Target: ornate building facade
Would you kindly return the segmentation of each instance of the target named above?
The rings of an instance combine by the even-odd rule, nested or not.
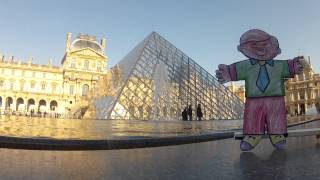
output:
[[[234,81],[233,83],[232,81],[229,86],[227,86],[231,92],[232,92],[239,97],[242,102],[245,102],[245,86],[243,85],[235,85]]]
[[[11,113],[27,115],[45,115],[69,117],[77,115],[83,116],[87,108],[93,97],[99,94],[96,90],[101,86],[108,73],[107,68],[107,56],[105,55],[106,39],[101,39],[101,43],[97,42],[96,37],[87,35],[80,34],[76,38],[72,39],[72,33],[67,33],[66,50],[61,62],[62,66],[53,66],[51,62],[47,65],[34,64],[31,57],[27,63],[14,60],[13,56],[7,60],[3,55],[0,64],[0,113]]]
[[[306,67],[303,72],[299,75],[295,75],[295,77],[290,79],[286,82],[286,106],[288,114],[293,115],[304,114],[311,108],[316,106],[318,110],[319,105],[320,89],[320,75],[315,73],[314,72],[310,61],[310,57],[308,57],[304,59],[306,59],[308,63]]]

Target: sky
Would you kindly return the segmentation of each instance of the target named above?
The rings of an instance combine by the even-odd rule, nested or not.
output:
[[[320,72],[320,1],[314,0],[270,0],[266,1],[246,0],[130,0],[72,0],[68,1],[60,0],[47,1],[43,0],[1,0],[0,23],[0,52],[8,57],[13,55],[17,59],[26,62],[31,55],[35,63],[47,64],[50,58],[55,65],[60,65],[65,49],[66,34],[71,31],[74,37],[81,33],[95,35],[99,39],[103,37],[107,38],[107,46],[106,53],[109,58],[109,67],[113,66],[118,62],[137,44],[153,31],[157,32],[211,73],[217,69],[218,64],[229,64],[246,58],[237,50],[240,36],[246,31],[253,28],[262,29],[278,38],[282,52],[276,59],[289,59],[299,55],[310,56],[312,64],[316,72]]]

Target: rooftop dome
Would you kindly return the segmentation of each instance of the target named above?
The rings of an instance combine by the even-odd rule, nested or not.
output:
[[[97,43],[96,38],[94,36],[84,35],[80,34],[72,43],[71,46],[71,50],[76,50],[86,48],[90,48],[98,52],[103,52],[103,49],[99,43]]]

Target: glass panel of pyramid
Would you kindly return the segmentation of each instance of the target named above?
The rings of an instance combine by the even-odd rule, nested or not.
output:
[[[228,88],[218,83],[216,79],[209,73],[188,56],[158,34],[153,32],[142,41],[117,64],[111,69],[112,79],[111,78],[113,95],[100,98],[96,103],[97,111],[97,118],[102,119],[126,119],[149,120],[175,120],[182,119],[181,113],[186,106],[191,105],[193,110],[193,119],[196,119],[196,109],[198,104],[201,104],[203,115],[203,119],[207,120],[214,119],[238,119],[243,117],[243,103],[239,98],[228,90]]]

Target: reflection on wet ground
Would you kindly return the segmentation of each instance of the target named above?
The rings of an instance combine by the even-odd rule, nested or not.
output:
[[[240,129],[242,126],[242,120],[222,120],[200,121],[156,121],[118,120],[90,120],[68,119],[39,118],[35,117],[32,118],[20,116],[0,116],[0,136],[23,137],[51,138],[62,139],[115,139],[119,137],[159,137],[178,136],[211,133],[229,130]],[[320,117],[308,117],[301,120],[301,117],[299,121],[307,120]]]
[[[241,152],[239,149],[239,141],[230,139],[184,145],[137,149],[97,151],[46,151],[24,150],[0,149],[0,179],[78,179],[135,180],[158,180],[169,179],[180,180],[233,179],[248,180],[252,179],[267,180],[275,179],[279,180],[284,179],[319,179],[320,175],[320,140],[313,136],[309,137],[296,137],[288,138],[288,146],[286,150],[275,150],[270,143],[268,139],[263,139],[261,143],[251,152]]]
[[[0,120],[0,136],[27,137],[48,138],[46,137],[61,139],[108,139],[117,137],[130,136],[138,137],[141,136],[161,137],[170,136],[176,136],[206,133],[224,130],[237,129],[241,127],[242,121],[240,120],[224,120],[202,121],[147,121],[125,120],[89,120],[67,119],[32,118],[16,116],[7,117],[2,116]]]

